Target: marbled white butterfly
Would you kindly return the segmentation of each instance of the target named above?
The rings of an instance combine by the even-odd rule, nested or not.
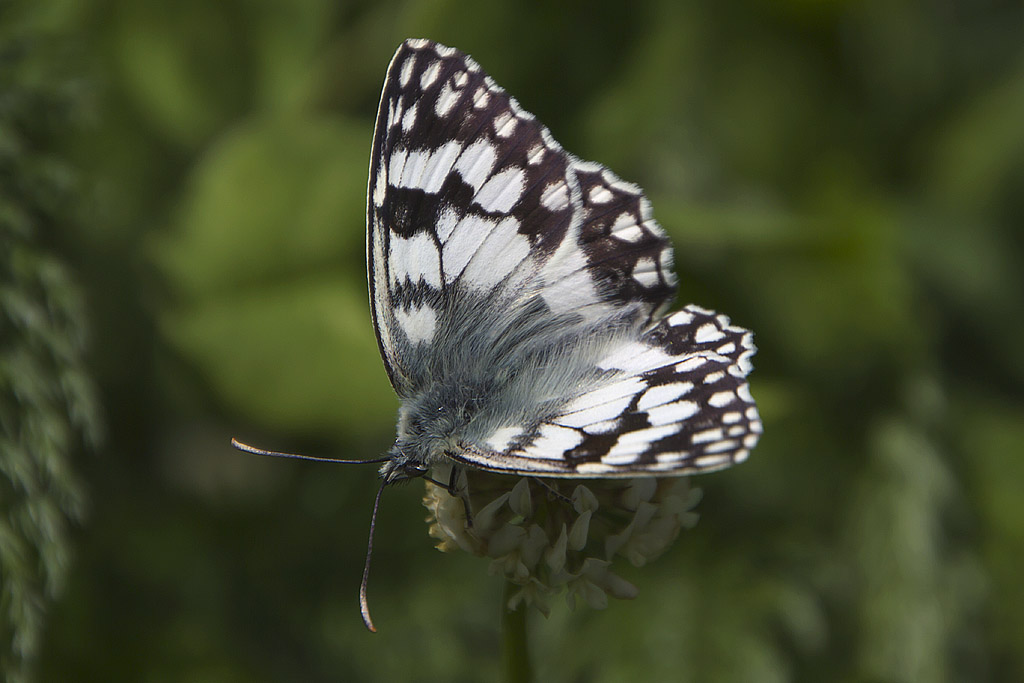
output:
[[[421,476],[454,492],[454,479],[446,485],[428,476],[433,465],[451,464],[502,473],[541,477],[600,478],[683,475],[720,469],[747,459],[763,428],[746,380],[755,350],[751,332],[731,324],[727,317],[693,305],[665,316],[676,289],[671,247],[641,190],[598,164],[580,160],[562,149],[545,127],[508,95],[466,54],[427,40],[406,40],[397,50],[386,73],[372,146],[368,187],[367,256],[372,320],[389,379],[401,400],[396,441],[385,457],[368,461],[349,461],[261,450],[233,441],[237,448],[257,454],[340,462],[381,462],[381,483],[375,501],[360,597],[363,620],[374,631],[365,596],[376,514],[386,484]]]
[[[510,97],[468,55],[426,40],[407,40],[393,56],[383,87],[371,154],[368,194],[367,257],[372,316],[385,367],[401,404],[396,440],[381,471],[384,482],[422,475],[434,464],[447,461],[495,472],[546,477],[618,477],[681,475],[723,468],[746,459],[763,428],[746,380],[755,350],[751,332],[732,325],[727,317],[693,305],[664,316],[675,290],[671,247],[641,190],[598,164],[577,159],[558,144],[547,129]]]

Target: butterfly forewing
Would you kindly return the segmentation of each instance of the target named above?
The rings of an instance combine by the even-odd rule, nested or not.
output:
[[[428,350],[440,323],[462,303],[457,289],[488,293],[508,282],[536,280],[537,263],[556,250],[566,234],[573,216],[566,181],[568,159],[542,126],[526,113],[466,55],[425,41],[408,41],[399,48],[389,68],[379,108],[371,160],[368,206],[368,260],[373,316],[382,353],[393,384],[401,396],[416,389],[411,367]]]
[[[604,477],[686,473],[721,468],[745,458],[762,428],[745,380],[754,350],[750,333],[697,306],[661,318],[675,291],[671,247],[641,190],[598,164],[579,160],[563,150],[546,128],[503,91],[465,54],[426,40],[408,40],[398,49],[388,70],[379,107],[370,164],[367,249],[373,321],[388,374],[404,405],[396,449],[426,463],[443,456],[487,470],[554,476]]]

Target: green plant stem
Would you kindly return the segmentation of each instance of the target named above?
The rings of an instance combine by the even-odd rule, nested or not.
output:
[[[528,637],[526,625],[526,605],[521,603],[517,609],[513,610],[508,607],[510,599],[517,589],[517,585],[506,581],[503,593],[501,626],[502,634],[502,651],[503,679],[504,683],[531,683],[534,679],[528,648]]]

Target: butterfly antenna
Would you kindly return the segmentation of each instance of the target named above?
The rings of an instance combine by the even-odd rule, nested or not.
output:
[[[339,464],[366,464],[381,463],[390,459],[386,456],[380,458],[365,460],[347,460],[324,456],[316,456],[300,454],[271,451],[257,448],[243,443],[232,437],[231,444],[238,450],[258,455],[303,460],[338,463]]]
[[[370,615],[367,596],[367,587],[371,561],[375,527],[378,509],[382,494],[388,480],[383,480],[379,487],[375,499],[371,519],[369,535],[364,567],[359,593],[360,612],[365,625],[371,633],[376,631]]]

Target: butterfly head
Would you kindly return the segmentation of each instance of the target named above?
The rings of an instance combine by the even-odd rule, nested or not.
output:
[[[380,476],[385,484],[391,484],[411,479],[425,476],[430,468],[423,459],[396,441],[387,454],[387,459],[380,469]]]
[[[387,483],[425,476],[433,466],[447,461],[446,455],[464,450],[463,445],[467,431],[481,416],[480,390],[469,382],[458,382],[451,385],[437,385],[404,401],[399,413],[396,440],[386,455],[386,460],[380,470],[381,477]]]

